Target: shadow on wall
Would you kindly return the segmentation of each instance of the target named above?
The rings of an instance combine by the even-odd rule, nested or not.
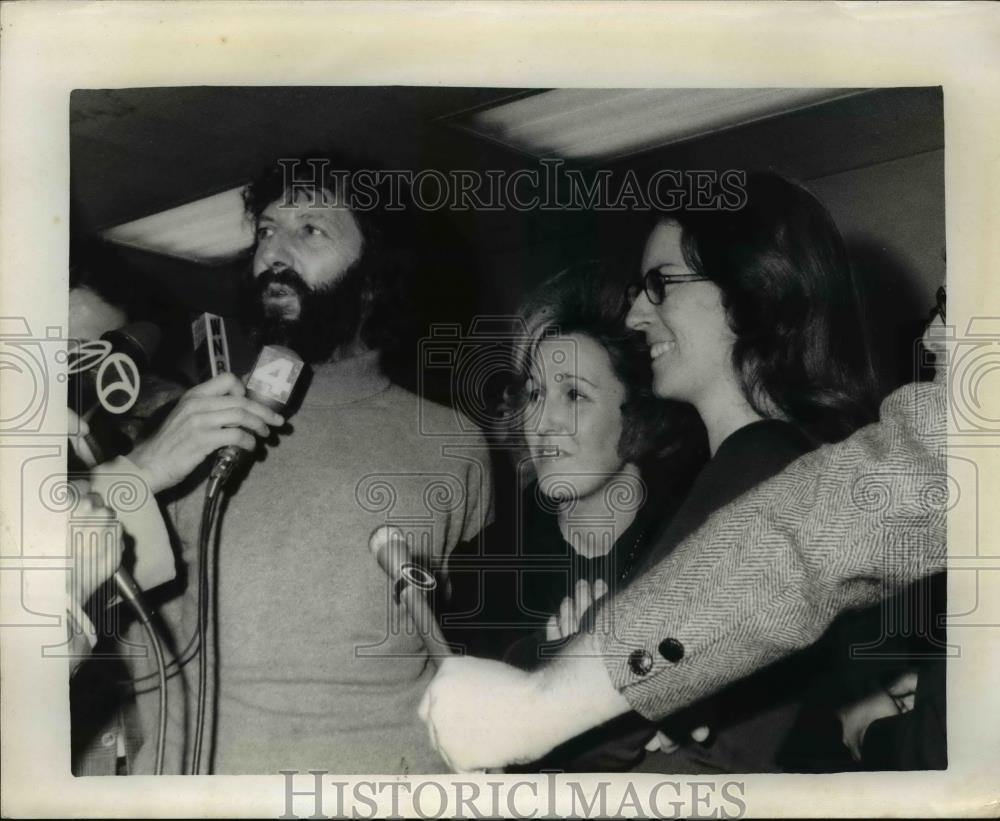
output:
[[[864,296],[875,369],[883,395],[905,383],[921,378],[916,355],[916,344],[922,335],[926,321],[934,304],[934,296],[923,293],[920,280],[892,250],[881,245],[872,236],[859,234],[845,237],[852,263],[855,269]]]

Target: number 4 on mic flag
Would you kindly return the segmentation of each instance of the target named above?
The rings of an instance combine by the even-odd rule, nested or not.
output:
[[[247,392],[249,397],[273,407],[285,407],[303,366],[302,359],[289,349],[279,346],[266,346],[261,351],[247,383]]]

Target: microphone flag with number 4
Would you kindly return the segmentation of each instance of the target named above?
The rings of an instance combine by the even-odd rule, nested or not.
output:
[[[289,400],[294,387],[303,367],[303,360],[295,353],[284,346],[270,345],[262,349],[246,384],[247,397],[262,404],[279,413],[283,410]]]

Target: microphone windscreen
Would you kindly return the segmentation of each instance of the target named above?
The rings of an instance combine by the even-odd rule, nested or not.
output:
[[[385,525],[377,528],[373,531],[369,540],[369,548],[383,570],[392,580],[397,580],[400,576],[402,566],[409,561],[409,553],[403,532],[397,526]]]
[[[246,384],[246,397],[263,405],[278,413],[283,413],[304,367],[303,360],[293,351],[283,346],[269,345],[262,349]],[[228,479],[237,464],[245,460],[247,452],[233,444],[219,450],[211,475],[218,483],[212,487],[219,487]]]
[[[162,336],[160,329],[152,322],[141,320],[105,333],[101,338],[111,343],[113,350],[122,352],[130,356],[141,371],[148,367],[159,346]]]
[[[437,589],[437,582],[433,574],[414,561],[402,529],[392,525],[384,525],[375,529],[369,539],[369,548],[393,586],[393,599],[404,606],[430,653],[431,658],[435,660],[451,655],[450,647],[441,634],[427,597]]]
[[[389,579],[393,582],[405,583],[425,592],[433,591],[437,586],[436,577],[415,559],[401,529],[392,525],[384,525],[375,529],[369,539],[369,549],[374,555],[378,563]]]

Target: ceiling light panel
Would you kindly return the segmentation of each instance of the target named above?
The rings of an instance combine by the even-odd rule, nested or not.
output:
[[[207,264],[218,264],[229,260],[250,248],[253,242],[253,232],[250,222],[245,218],[242,196],[243,186],[236,188],[106,230],[100,235],[105,239],[123,245]]]
[[[860,92],[856,89],[765,88],[755,89],[561,89],[544,92],[472,114],[464,127],[514,148],[540,157],[553,156],[577,160],[608,160],[646,149],[662,146]]]

